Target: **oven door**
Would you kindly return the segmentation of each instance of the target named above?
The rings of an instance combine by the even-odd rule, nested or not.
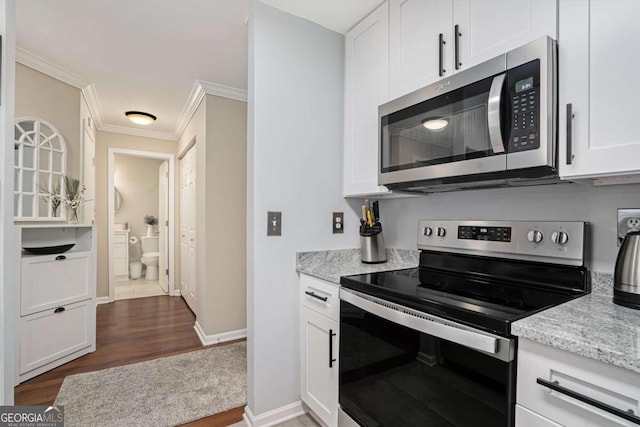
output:
[[[515,402],[515,341],[490,334],[354,291],[341,288],[339,367],[340,365],[339,396],[340,409],[361,426],[433,427],[438,426],[513,426]]]
[[[506,171],[507,167],[506,149],[503,134],[509,131],[508,126],[501,118],[506,118],[505,55],[496,59],[388,103],[379,108],[380,146],[380,163],[379,184],[391,184]]]

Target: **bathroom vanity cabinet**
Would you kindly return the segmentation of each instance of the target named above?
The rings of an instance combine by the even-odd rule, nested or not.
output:
[[[96,340],[96,250],[95,227],[84,225],[48,225],[44,226],[16,226],[17,264],[15,270],[19,287],[16,298],[18,332],[16,336],[16,374],[16,384],[20,383],[95,350]],[[40,248],[57,246],[73,243],[73,248],[64,253],[36,255],[26,252],[23,248]]]
[[[129,230],[117,230],[114,232],[113,255],[113,264],[115,279],[117,281],[129,281]]]

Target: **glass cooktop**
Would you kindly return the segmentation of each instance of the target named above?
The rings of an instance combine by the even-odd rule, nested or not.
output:
[[[565,302],[588,292],[588,282],[585,268],[573,268],[566,272],[566,267],[506,263],[502,262],[498,265],[466,263],[468,269],[458,266],[457,270],[439,268],[438,262],[435,268],[425,266],[418,268],[342,277],[341,282],[343,287],[387,300],[418,310],[506,336],[510,335],[511,323],[534,313]],[[547,277],[546,282],[539,279]]]

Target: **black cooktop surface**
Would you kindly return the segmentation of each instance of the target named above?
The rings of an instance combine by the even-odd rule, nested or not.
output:
[[[345,287],[432,314],[509,337],[512,322],[537,312],[568,301],[589,291],[586,269],[573,267],[567,271],[565,267],[500,262],[495,264],[473,258],[464,260],[466,266],[451,266],[451,258],[445,263],[431,253],[432,264],[418,268],[342,277],[341,284]]]

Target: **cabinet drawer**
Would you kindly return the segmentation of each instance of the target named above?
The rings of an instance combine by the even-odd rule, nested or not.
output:
[[[524,339],[520,339],[518,352],[517,403],[522,406],[558,424],[568,426],[588,426],[609,427],[632,426],[631,422],[577,399],[539,384],[538,379],[552,383],[598,402],[606,404],[625,412],[631,410],[637,415],[640,410],[640,375],[627,370]],[[518,422],[517,425],[528,426]]]
[[[23,316],[89,298],[91,294],[90,284],[91,262],[90,252],[70,253],[62,255],[51,255],[22,258],[21,315]],[[64,259],[55,260],[60,257]]]
[[[82,302],[68,305],[58,308],[59,312],[53,309],[20,318],[21,325],[20,344],[20,375],[28,372],[41,366],[54,361],[91,345],[89,326],[92,300],[87,300]]]
[[[543,417],[538,414],[531,411],[519,405],[516,405],[516,427],[562,427],[561,425],[554,422]]]
[[[115,234],[114,239],[114,243],[117,244],[128,244],[128,234]]]
[[[302,274],[301,277],[301,304],[312,310],[324,315],[334,320],[339,321],[339,285],[335,284],[310,276]]]

